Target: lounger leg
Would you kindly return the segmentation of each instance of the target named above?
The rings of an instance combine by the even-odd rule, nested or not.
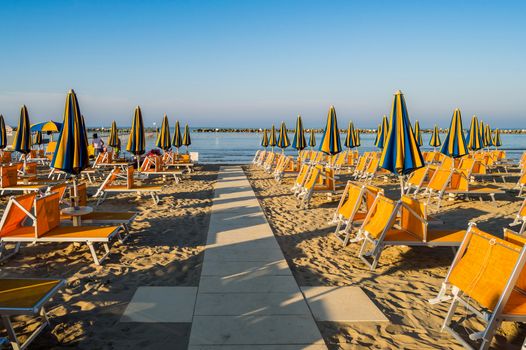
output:
[[[496,319],[495,317],[496,316],[492,317],[488,324],[488,325],[483,333],[482,338],[482,343],[480,348],[479,349],[485,350],[490,348],[491,343],[494,336],[501,323],[501,320]]]
[[[447,284],[443,282],[440,290],[436,298],[430,299],[427,301],[431,304],[434,305],[444,301],[450,300],[452,296],[446,295],[447,291]]]
[[[92,255],[94,261],[96,265],[100,265],[100,262],[97,256],[96,251],[94,247],[93,242],[86,242],[89,248]]]
[[[441,331],[446,330],[444,329],[448,328],[455,313],[456,308],[458,307],[460,294],[459,296],[460,291],[455,287],[453,287],[453,291],[452,291],[454,295],[453,300],[451,304],[447,314],[444,320]]]
[[[0,243],[0,262],[8,259],[18,253],[20,249],[21,243],[19,242],[15,243],[15,248],[10,252],[6,252],[5,243],[1,242]]]
[[[17,337],[9,317],[7,316],[2,316],[2,319],[3,323],[8,335],[8,337],[10,340],[11,345],[14,350],[19,350],[21,349],[21,345]]]
[[[126,224],[122,224],[121,227],[122,227],[125,234],[124,235],[120,235],[120,232],[119,235],[121,238],[119,239],[120,243],[124,243],[129,237],[130,233],[128,228]]]

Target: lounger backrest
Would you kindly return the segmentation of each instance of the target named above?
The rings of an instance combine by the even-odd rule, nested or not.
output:
[[[489,309],[493,309],[501,295],[514,269],[520,253],[521,247],[480,230],[476,227],[472,226],[469,231],[469,238],[464,241],[459,251],[466,250],[459,261],[452,268],[449,275],[448,282],[457,287],[471,298],[478,302],[481,306]]]
[[[426,218],[426,213],[425,204],[416,199],[406,195],[403,195],[401,199],[402,204],[400,212],[400,224],[401,228],[417,236],[423,241],[427,240],[426,233],[426,226],[425,222]],[[422,220],[418,219],[421,218]]]
[[[375,239],[379,238],[385,230],[387,230],[391,220],[393,212],[396,208],[396,203],[383,195],[379,194],[375,200],[374,204],[370,211],[370,214],[367,216],[362,225],[362,229],[368,232],[371,237]]]
[[[134,170],[133,166],[128,166],[127,169],[127,188],[130,189],[134,188]]]
[[[0,224],[0,237],[9,236],[10,233],[19,228],[22,227],[27,215],[18,205],[19,205],[23,208],[29,213],[36,197],[36,193],[31,193],[18,196],[15,198],[10,198],[2,217]],[[17,204],[14,203],[16,200]]]
[[[86,183],[82,183],[77,185],[78,205],[81,206],[86,206],[87,204],[87,185]],[[72,194],[73,192],[73,188],[71,188]]]
[[[453,168],[454,160],[453,158],[449,157],[445,156],[447,157],[444,157],[440,166],[440,168],[449,170],[449,169]]]
[[[524,200],[518,213],[518,216],[523,219],[525,219],[526,217],[526,200]]]
[[[317,166],[315,166],[309,174],[309,175],[305,183],[304,188],[305,188],[309,190],[313,189],[319,177],[320,172],[320,168]]]
[[[522,248],[526,245],[526,236],[520,235],[508,229],[504,229],[504,240],[517,245]],[[526,269],[523,269],[520,274],[515,286],[517,288],[521,290],[524,295],[526,292]]]
[[[110,187],[117,178],[121,171],[119,167],[116,167],[112,169],[112,170],[104,181],[101,187],[104,188]]]
[[[52,193],[57,192],[59,195],[59,200],[62,201],[64,197],[65,193],[67,189],[67,185],[66,183],[63,183],[52,186],[50,186],[47,192],[50,193]]]
[[[12,160],[12,152],[8,151],[3,151],[1,159],[2,163],[10,163]]]
[[[17,185],[17,165],[7,166],[8,165],[0,167],[1,179],[1,186],[2,188],[13,187]]]
[[[384,190],[378,187],[371,185],[366,185],[365,188],[365,202],[367,210],[368,212],[372,207],[374,202],[378,194],[384,194]]]
[[[434,172],[434,173],[428,185],[428,188],[433,190],[436,191],[441,191],[445,189],[450,179],[451,171],[452,170],[448,170],[440,168]]]
[[[372,159],[367,168],[367,170],[366,172],[371,175],[374,175],[376,172],[378,168],[379,162],[379,158],[376,157]]]
[[[140,167],[140,172],[147,172],[150,167],[150,163],[151,161],[149,157],[145,157]]]
[[[36,216],[35,236],[36,238],[41,237],[46,233],[59,225],[60,221],[60,215],[59,202],[60,200],[59,193],[55,192],[55,193],[48,194],[35,200],[35,218]]]
[[[28,162],[27,164],[26,162],[25,173],[28,174],[32,174],[36,175],[37,173],[37,163]]]
[[[428,167],[422,167],[412,172],[407,181],[407,183],[412,185],[419,186],[422,184],[425,179],[426,176],[429,169]]]
[[[359,171],[358,172],[365,170],[366,165],[367,161],[367,157],[364,153],[358,160],[358,162],[355,171]]]
[[[346,219],[349,219],[359,208],[361,204],[362,200],[362,196],[363,190],[361,186],[358,186],[350,182],[348,182],[346,189],[348,190],[342,195],[346,198],[343,203],[339,206],[338,211],[339,214]]]
[[[309,171],[309,166],[307,165],[303,165],[301,168],[296,180],[296,184],[301,185],[303,184]]]

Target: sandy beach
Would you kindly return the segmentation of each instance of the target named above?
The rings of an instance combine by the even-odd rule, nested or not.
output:
[[[357,256],[359,244],[351,244],[343,249],[340,242],[331,235],[336,226],[329,224],[340,198],[336,195],[331,199],[324,195],[315,195],[309,210],[296,209],[296,201],[290,189],[296,175],[289,174],[281,184],[276,184],[272,176],[253,166],[245,166],[245,171],[299,286],[359,286],[388,318],[388,323],[352,323],[317,322],[326,343],[332,349],[463,349],[447,332],[440,333],[440,328],[449,304],[431,305],[426,301],[436,296],[454,256],[451,248],[429,248],[389,247],[385,250],[375,271],[371,272]],[[513,193],[497,196],[496,205],[487,201],[445,201],[437,217],[445,222],[443,228],[467,228],[469,221],[475,221],[481,229],[498,235],[502,235],[502,229],[512,222],[522,201]],[[526,331],[523,324],[505,322],[495,337],[499,349],[518,349],[522,345]],[[386,183],[379,179],[372,183],[385,189],[387,195],[392,198],[400,198],[398,183]],[[502,188],[511,189],[515,183],[511,181],[506,184],[497,184]],[[470,321],[469,327],[478,325]]]
[[[139,215],[131,227],[131,236],[125,244],[115,243],[111,249],[111,254],[102,266],[93,265],[87,245],[61,244],[40,244],[23,247],[20,253],[0,265],[0,277],[58,277],[67,279],[67,287],[48,305],[51,324],[31,345],[30,349],[133,349],[137,348],[162,349],[169,343],[173,349],[186,349],[190,324],[168,324],[119,322],[124,311],[138,286],[196,286],[199,281],[203,247],[206,240],[214,184],[218,167],[214,166],[198,167],[196,173],[187,176],[176,186],[169,180],[161,195],[161,203],[155,208],[148,197],[138,199],[132,194],[111,196],[96,210],[121,211],[138,211]],[[22,333],[26,335],[36,327],[37,323],[21,316],[14,325]],[[0,205],[4,210],[8,197],[4,196]],[[93,194],[97,188],[91,186],[88,191]]]

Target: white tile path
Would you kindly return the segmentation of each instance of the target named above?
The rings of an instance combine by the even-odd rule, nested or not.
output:
[[[282,349],[327,349],[309,308],[286,262],[278,244],[245,175],[239,166],[221,167],[215,190],[209,229],[200,282],[197,293],[189,345],[189,349],[255,349],[259,350]]]

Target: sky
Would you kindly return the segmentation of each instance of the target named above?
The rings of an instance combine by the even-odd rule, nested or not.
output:
[[[358,128],[376,127],[384,113],[389,115],[394,91],[403,90],[411,120],[418,119],[423,127],[447,127],[454,109],[461,108],[466,128],[472,114],[501,128],[523,128],[526,114],[526,1],[378,1],[201,0],[197,1],[4,1],[0,8],[2,31],[0,35],[0,111],[8,124],[16,125],[22,104],[27,105],[31,122],[61,120],[67,91],[74,88],[88,126],[109,126],[114,119],[121,126],[130,126],[135,105],[141,105],[146,126],[160,123],[165,112],[173,125],[176,119],[195,127],[265,127],[285,121],[291,129],[298,114],[302,115],[305,127],[323,127],[330,104],[334,105],[342,128],[352,119]]]

